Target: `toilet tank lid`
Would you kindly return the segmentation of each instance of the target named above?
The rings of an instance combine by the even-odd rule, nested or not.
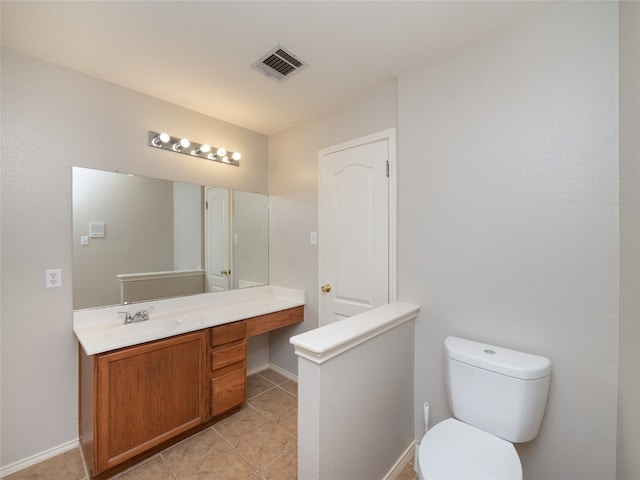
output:
[[[516,378],[526,380],[532,380],[548,376],[551,371],[551,364],[548,358],[468,340],[458,337],[450,336],[445,339],[445,347],[448,358],[480,368]]]

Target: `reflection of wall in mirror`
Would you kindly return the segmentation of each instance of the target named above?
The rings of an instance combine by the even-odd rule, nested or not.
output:
[[[73,259],[73,284],[74,308],[86,308],[120,303],[120,287],[117,274],[169,270],[173,269],[173,218],[167,212],[173,212],[173,188],[171,182],[154,179],[79,168],[73,168]],[[88,235],[89,222],[97,220],[105,221],[105,238],[91,238],[88,245],[80,245],[80,237]]]
[[[233,191],[233,234],[232,238],[233,248],[233,262],[235,271],[233,288],[243,288],[248,286],[263,285],[268,283],[268,208],[269,200],[267,196],[256,193]]]
[[[195,288],[197,281],[179,273],[202,271],[205,267],[205,241],[204,195],[206,190],[218,190],[226,192],[229,201],[229,190],[78,167],[73,167],[73,292],[75,309],[112,305],[127,301],[171,297],[208,292],[206,278]],[[228,228],[223,232],[213,231],[224,238],[226,260],[214,270],[231,269],[233,282],[224,288],[238,288],[268,284],[268,195],[234,191],[237,213],[227,200],[223,216],[228,221],[233,215],[235,245]],[[89,237],[89,223],[93,221],[105,221],[105,238]],[[118,275],[128,279],[122,293]],[[170,281],[165,272],[174,272]],[[83,236],[89,244],[80,243]]]
[[[174,188],[174,270],[195,270],[203,268],[203,242],[202,189],[200,185],[173,182]]]
[[[121,294],[120,303],[128,303],[144,301],[205,293],[206,287],[206,279],[204,270],[196,269],[198,270],[176,270],[164,272],[156,272],[133,274],[124,274],[118,275],[121,288]]]

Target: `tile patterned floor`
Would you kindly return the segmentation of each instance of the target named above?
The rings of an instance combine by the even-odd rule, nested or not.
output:
[[[146,460],[113,478],[119,480],[295,480],[297,476],[297,384],[272,370],[267,370],[248,377],[247,401],[239,412]],[[79,449],[75,449],[5,477],[6,480],[88,480]],[[414,480],[418,478],[409,463],[404,469],[398,480]]]

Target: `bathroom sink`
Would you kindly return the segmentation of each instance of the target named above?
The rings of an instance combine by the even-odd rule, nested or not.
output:
[[[134,323],[120,325],[109,329],[104,332],[103,337],[111,339],[116,339],[146,336],[160,334],[168,334],[179,329],[182,325],[182,321],[174,318],[156,319],[152,319]]]

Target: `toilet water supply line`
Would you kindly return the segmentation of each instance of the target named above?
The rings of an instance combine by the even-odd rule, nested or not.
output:
[[[424,419],[425,433],[428,431],[429,425],[429,406],[428,402],[425,402],[423,406]]]
[[[429,405],[426,401],[423,406],[424,423],[425,429],[425,435],[429,428]],[[414,470],[416,473],[419,472],[419,454],[418,456],[419,451],[420,441],[418,441],[415,446],[414,457]]]

